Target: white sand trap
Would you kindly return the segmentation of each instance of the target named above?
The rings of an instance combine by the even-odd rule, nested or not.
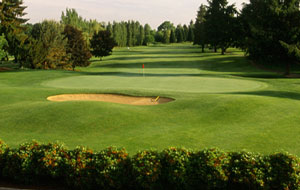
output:
[[[73,101],[96,101],[109,102],[122,104],[139,105],[155,105],[167,103],[175,100],[174,99],[161,97],[160,96],[157,100],[157,97],[138,97],[121,95],[113,94],[62,94],[64,95],[60,95],[52,96],[48,97],[47,100],[56,102]]]

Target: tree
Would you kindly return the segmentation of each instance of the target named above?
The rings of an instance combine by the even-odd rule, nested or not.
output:
[[[251,58],[257,61],[261,61],[273,64],[276,63],[286,67],[285,72],[288,76],[290,72],[290,65],[296,62],[299,62],[297,54],[299,47],[298,45],[300,41],[300,12],[299,8],[300,0],[266,0],[262,1],[258,0],[251,0],[249,4],[245,4],[242,10],[241,16],[241,21],[243,21],[244,41],[243,47],[249,54]]]
[[[113,49],[116,44],[114,40],[111,36],[110,32],[105,30],[106,31],[99,31],[97,34],[96,32],[90,42],[92,50],[92,54],[97,57],[100,57],[100,60],[102,60],[102,57],[106,56],[111,55]]]
[[[6,46],[6,49],[10,55],[14,55],[16,63],[20,59],[22,54],[21,54],[24,42],[25,42],[28,37],[27,36],[24,32],[26,28],[22,25],[28,20],[21,18],[25,15],[24,11],[26,7],[21,5],[23,5],[23,0],[4,0],[0,1],[0,21],[1,25],[0,30],[0,34],[4,34],[7,42],[9,46]]]
[[[206,21],[205,17],[207,10],[205,5],[201,4],[197,13],[196,22],[195,21],[194,32],[194,44],[200,45],[202,47],[202,51],[204,54],[204,50],[205,46],[206,45],[208,40],[206,38],[205,31],[205,21]]]
[[[23,66],[29,67],[35,69],[71,69],[72,65],[70,59],[70,55],[66,51],[67,44],[67,40],[62,33],[63,33],[63,26],[55,21],[48,21],[46,20],[41,23],[35,24],[32,29],[32,34],[30,38],[28,48],[26,51],[26,65]]]
[[[184,41],[184,30],[182,26],[180,25],[179,24],[176,28],[175,32],[176,36],[177,43],[180,43]]]
[[[166,21],[164,22],[159,26],[157,30],[160,31],[162,31],[171,30],[175,28],[173,24],[173,23],[170,22],[170,21]]]
[[[5,47],[9,45],[8,44],[5,38],[4,34],[3,33],[0,37],[0,62],[1,64],[1,60],[6,57],[7,57],[7,52],[5,51]]]
[[[68,40],[66,48],[66,52],[71,55],[70,60],[72,62],[72,66],[73,70],[74,70],[76,66],[80,66],[85,67],[89,66],[90,64],[89,60],[92,56],[88,48],[85,40],[84,39],[81,31],[69,25],[66,25],[63,33],[64,34],[66,39]]]
[[[170,39],[170,43],[176,43],[176,38],[175,31],[173,30],[171,30]]]
[[[210,44],[216,48],[221,48],[222,52],[222,56],[223,55],[228,47],[233,44],[233,31],[234,27],[233,26],[236,18],[235,16],[237,13],[236,9],[234,4],[229,6],[227,0],[208,0],[209,7],[208,5],[207,10],[207,11],[205,15],[205,33],[207,37],[206,39],[207,39]]]
[[[192,42],[194,41],[194,27],[195,29],[193,21],[191,21],[189,27],[188,28],[188,32],[187,41]]]

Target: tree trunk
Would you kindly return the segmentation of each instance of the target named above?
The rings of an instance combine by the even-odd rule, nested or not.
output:
[[[222,48],[222,55],[225,55],[226,49],[227,48]]]
[[[204,50],[205,47],[203,43],[202,46],[202,53],[206,52]]]
[[[217,51],[217,47],[215,45],[214,50],[215,54]]]
[[[286,70],[285,75],[289,75],[290,73],[290,62],[288,60],[286,63]]]
[[[100,61],[102,61],[102,57],[100,57]]]

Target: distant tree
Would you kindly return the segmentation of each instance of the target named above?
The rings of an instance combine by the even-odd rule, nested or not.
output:
[[[205,34],[207,38],[206,38],[208,41],[212,46],[221,48],[222,55],[223,55],[228,47],[233,44],[233,33],[234,28],[233,26],[235,22],[237,11],[234,4],[229,6],[227,0],[208,0],[209,7],[208,5],[207,10],[207,11],[205,15]]]
[[[24,11],[26,8],[23,4],[23,0],[3,0],[1,1],[0,2],[0,23],[1,25],[0,30],[0,34],[4,34],[5,37],[8,44],[9,45],[4,48],[9,52],[9,54],[14,56],[15,57],[15,61],[18,62],[22,57],[23,45],[25,41],[26,41],[28,37],[25,33],[26,28],[24,27],[24,23],[28,21],[25,19],[21,18],[25,15]]]
[[[204,54],[204,49],[207,42],[208,41],[205,32],[205,21],[206,21],[205,17],[207,10],[205,5],[201,4],[197,13],[196,21],[194,27],[194,44],[200,45],[202,47],[202,51]]]
[[[175,31],[173,30],[171,30],[170,39],[170,43],[176,43],[176,38]]]
[[[85,67],[89,66],[90,64],[89,60],[92,56],[88,48],[81,31],[72,26],[68,25],[66,25],[63,33],[68,41],[67,43],[66,50],[67,53],[71,55],[70,60],[72,62],[72,66],[73,70],[74,70],[76,66],[80,66]]]
[[[131,47],[132,46],[134,45],[133,38],[133,30],[131,21],[128,21],[127,26],[127,46]]]
[[[140,25],[139,28],[139,32],[138,36],[137,45],[141,46],[142,45],[143,45],[145,37],[144,27]]]
[[[184,41],[187,41],[188,35],[189,30],[186,24],[184,24],[183,27],[183,31]]]
[[[173,24],[173,23],[170,22],[170,21],[166,21],[164,22],[159,26],[157,30],[160,31],[162,31],[171,30],[175,28]]]
[[[191,21],[189,27],[188,28],[188,32],[187,41],[192,42],[194,41],[194,27],[195,29],[193,21]]]
[[[163,42],[164,34],[162,31],[157,31],[155,34],[155,41],[158,42]]]
[[[149,24],[145,24],[144,29],[145,37],[144,41],[144,45],[148,45],[149,44],[154,43],[155,39],[154,36],[151,31],[152,31],[150,26]]]
[[[176,36],[177,43],[182,43],[184,40],[184,30],[182,26],[180,25],[179,24],[176,28],[175,32]]]
[[[113,49],[116,44],[109,31],[99,31],[97,34],[96,32],[90,42],[92,50],[92,54],[97,57],[100,57],[100,60],[102,60],[102,57],[111,55]]]

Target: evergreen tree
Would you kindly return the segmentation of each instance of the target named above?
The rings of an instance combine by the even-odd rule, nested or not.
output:
[[[105,30],[106,31],[99,31],[97,34],[96,32],[90,42],[92,50],[92,54],[97,57],[100,57],[100,60],[102,60],[102,57],[111,55],[113,49],[116,44],[114,40],[111,36],[110,32]]]
[[[194,27],[194,44],[200,45],[202,47],[202,51],[204,54],[204,49],[207,42],[208,41],[205,32],[205,21],[206,21],[205,17],[207,10],[205,5],[201,4],[197,13],[197,16],[196,21]]]
[[[139,31],[138,40],[138,44],[139,46],[143,45],[145,37],[144,28],[143,26],[139,26]]]
[[[176,28],[175,32],[176,36],[177,43],[182,43],[184,40],[184,30],[182,26],[180,25],[179,24]]]
[[[299,8],[300,0],[267,0],[263,1],[259,0],[251,0],[249,4],[245,4],[242,10],[241,18],[244,34],[244,42],[243,47],[249,54],[252,59],[261,61],[273,64],[276,63],[280,64],[286,67],[286,74],[290,74],[290,65],[299,62],[299,58],[298,53],[299,53],[300,31],[300,12]]]
[[[23,55],[22,53],[24,48],[23,44],[24,44],[28,37],[24,32],[27,29],[23,26],[26,21],[28,20],[21,18],[27,13],[23,13],[26,8],[23,4],[23,0],[3,0],[1,1],[0,2],[0,23],[1,25],[0,30],[0,34],[4,34],[5,37],[8,44],[5,48],[8,52],[10,55],[14,55],[16,63],[17,61],[18,63],[18,59],[22,59]]]
[[[188,29],[188,34],[187,41],[192,42],[194,41],[194,25],[193,21],[191,21]]]
[[[228,7],[228,3],[227,0],[208,0],[208,5],[209,3],[205,17],[206,21],[205,22],[205,33],[208,41],[212,46],[221,48],[222,52],[223,55],[229,46],[233,44],[233,33],[236,16],[235,18],[235,14],[237,14],[237,12],[234,5],[229,5]]]
[[[176,43],[176,38],[175,31],[173,30],[171,30],[170,39],[170,43]]]
[[[88,48],[81,31],[69,25],[66,25],[63,33],[67,39],[68,41],[66,49],[66,52],[71,55],[70,60],[72,62],[72,66],[73,70],[74,70],[76,66],[86,67],[90,65],[90,64],[89,60],[92,56]]]
[[[183,29],[184,41],[187,41],[188,35],[189,30],[186,24],[184,24]]]
[[[33,27],[32,33],[34,33],[28,42],[30,43],[29,48],[27,52],[27,65],[23,65],[35,69],[71,69],[72,65],[70,61],[70,55],[66,51],[67,43],[67,39],[64,39],[63,30],[63,26],[58,23],[54,21],[48,21],[46,20],[41,23],[35,24]]]
[[[131,21],[128,21],[127,26],[127,46],[128,46],[130,47],[134,45],[132,37],[133,37],[133,30],[132,26]]]

